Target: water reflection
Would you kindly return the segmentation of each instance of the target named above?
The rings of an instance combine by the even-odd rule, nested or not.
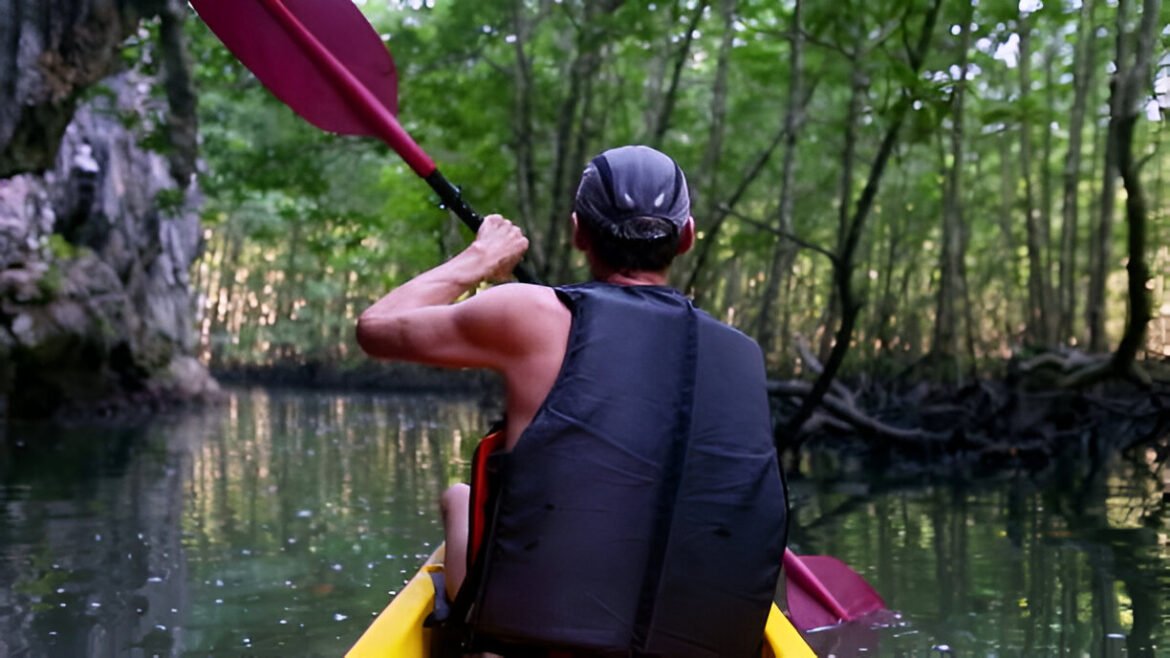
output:
[[[183,622],[189,611],[186,562],[181,541],[183,444],[206,431],[205,420],[190,417],[177,425],[173,444],[143,428],[54,428],[49,436],[46,428],[15,427],[0,452],[0,655],[95,656],[174,654],[183,643]]]
[[[434,501],[446,485],[463,477],[465,437],[474,436],[487,424],[488,413],[472,400],[419,397],[385,398],[254,392],[234,396],[223,411],[223,430],[203,441],[192,455],[183,530],[190,565],[193,606],[186,645],[192,654],[250,652],[263,654],[338,655],[355,640],[441,537]]]
[[[838,557],[859,569],[901,614],[901,621],[886,630],[843,628],[813,639],[821,655],[854,656],[1117,656],[1148,657],[1169,655],[1170,587],[1170,520],[1166,513],[1170,495],[1170,467],[1151,458],[1116,458],[1106,463],[1076,461],[1062,464],[1058,471],[1038,478],[1019,475],[973,485],[960,482],[903,481],[896,484],[872,474],[845,484],[840,479],[840,464],[806,464],[815,477],[792,483],[795,511],[792,541]]]
[[[432,502],[448,483],[463,478],[473,445],[497,410],[473,399],[236,391],[224,406],[128,428],[16,426],[0,444],[0,656],[336,656],[345,651],[442,536]],[[962,658],[977,656],[1169,656],[1170,520],[1167,511],[1170,471],[1159,459],[1162,450],[1104,463],[1075,459],[1041,480],[1018,476],[972,483],[891,478],[878,464],[846,464],[826,452],[808,458],[800,470],[811,475],[791,481],[795,549],[835,555],[860,570],[900,613],[877,624],[854,624],[812,637],[821,655]]]
[[[461,478],[475,438],[493,414],[473,399],[235,392],[224,407],[129,428],[15,427],[0,456],[0,656],[251,655],[336,656],[354,641],[441,536],[433,503],[447,483]]]

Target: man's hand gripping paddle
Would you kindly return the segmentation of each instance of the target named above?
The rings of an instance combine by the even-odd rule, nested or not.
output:
[[[393,60],[379,36],[351,0],[189,0],[206,24],[275,96],[316,127],[340,134],[378,137],[400,155],[409,167],[432,187],[446,207],[455,213],[474,231],[478,230],[482,218],[464,201],[458,189],[441,174],[432,160],[397,122],[397,76]],[[801,630],[836,624],[885,607],[881,599],[859,575],[836,559],[822,556],[797,557],[788,550],[784,557],[790,617]],[[513,272],[520,281],[535,282],[535,278],[520,266]]]
[[[238,59],[278,98],[314,126],[334,133],[377,137],[398,153],[412,170],[432,187],[446,208],[452,210],[473,232],[478,230],[482,219],[463,199],[459,190],[441,174],[434,163],[397,121],[397,76],[393,61],[382,40],[351,0],[190,0],[200,17]],[[520,265],[513,271],[519,281],[534,283],[537,279]]]

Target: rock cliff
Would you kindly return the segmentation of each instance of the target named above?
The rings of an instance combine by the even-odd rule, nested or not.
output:
[[[62,412],[104,410],[129,403],[205,395],[215,385],[192,355],[194,336],[188,271],[200,248],[199,194],[195,179],[195,104],[180,26],[188,11],[185,2],[133,0],[0,0],[0,177],[0,216],[0,415],[39,416]],[[139,54],[138,63],[122,55],[128,39]]]

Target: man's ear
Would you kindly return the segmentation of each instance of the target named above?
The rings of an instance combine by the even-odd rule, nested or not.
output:
[[[572,243],[575,248],[586,253],[590,245],[587,233],[582,229],[577,215],[574,211],[571,216],[572,222]]]
[[[680,230],[679,243],[675,254],[680,255],[688,251],[693,247],[695,240],[695,229],[693,217],[688,217],[687,221]]]

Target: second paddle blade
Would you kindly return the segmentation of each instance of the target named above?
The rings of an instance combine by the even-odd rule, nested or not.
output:
[[[789,615],[796,627],[802,631],[836,624],[842,621],[849,621],[885,608],[884,600],[861,575],[839,560],[828,556],[802,556],[798,558],[836,599],[847,613],[842,620],[813,593],[803,588],[791,578],[786,579],[786,587]]]

